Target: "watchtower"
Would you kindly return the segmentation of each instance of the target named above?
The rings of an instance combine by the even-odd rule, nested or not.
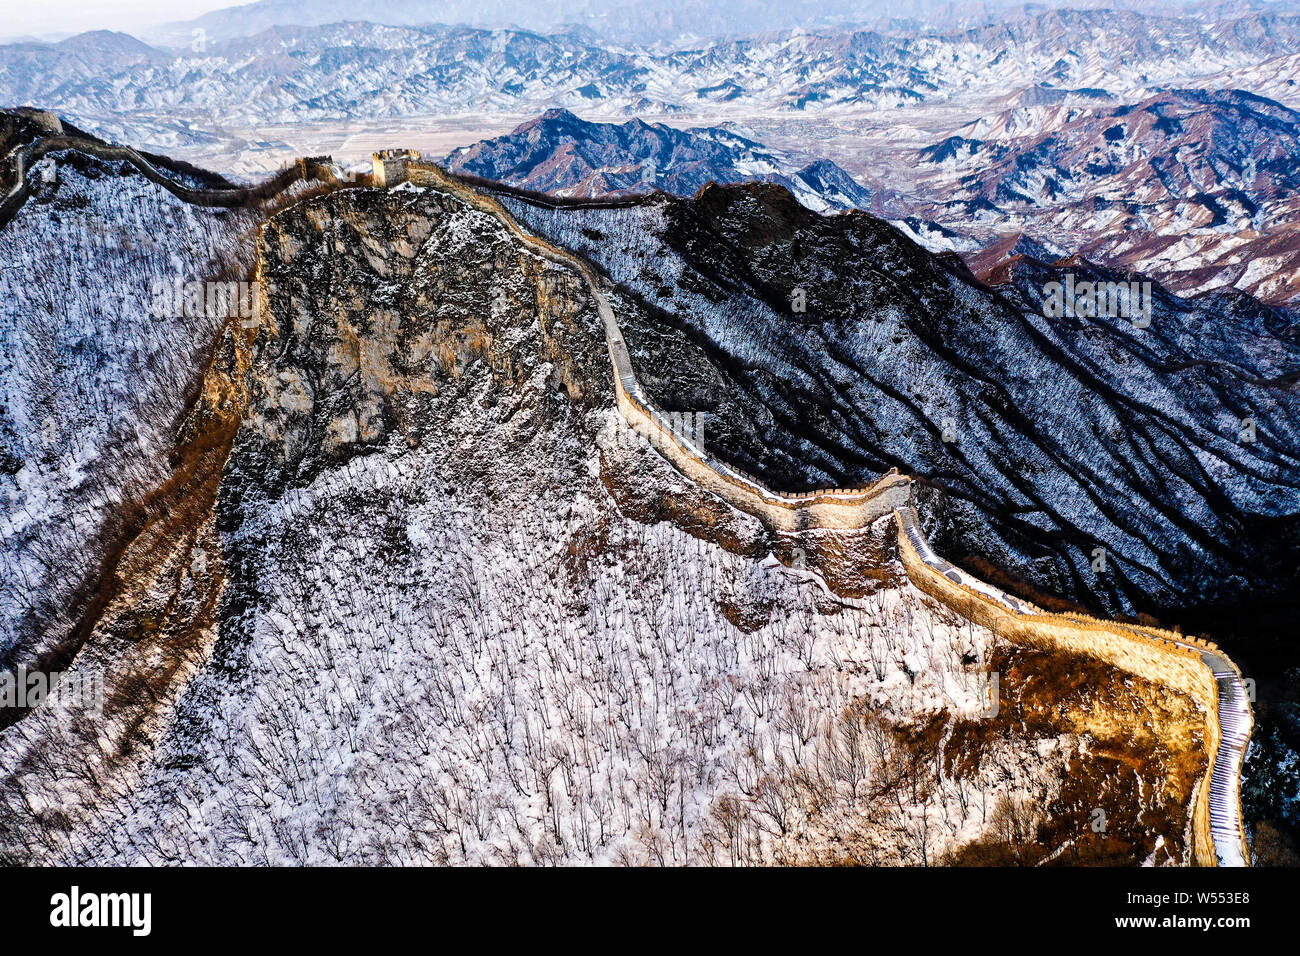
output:
[[[381,187],[391,187],[399,184],[407,179],[407,165],[412,162],[419,162],[422,158],[421,151],[410,149],[387,149],[373,153],[373,176],[375,185]]]

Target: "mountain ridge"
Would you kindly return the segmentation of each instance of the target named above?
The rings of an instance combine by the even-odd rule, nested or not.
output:
[[[509,134],[452,151],[443,161],[449,170],[559,196],[617,196],[660,189],[672,193],[692,195],[710,181],[726,182],[752,179],[779,183],[815,210],[870,207],[874,195],[833,162],[822,159],[797,168],[795,163],[742,136],[717,127],[681,130],[636,119],[620,125],[584,121],[568,110],[553,109],[520,125]]]

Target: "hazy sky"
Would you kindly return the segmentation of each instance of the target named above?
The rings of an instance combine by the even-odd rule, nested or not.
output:
[[[95,29],[109,29],[139,34],[146,29],[164,23],[188,20],[212,10],[247,4],[255,0],[0,0],[0,39],[24,36],[64,36]],[[938,10],[952,12],[952,8],[969,13],[1008,6],[1025,0],[735,0],[728,6],[738,9],[760,8],[765,1],[786,14],[778,19],[787,27],[805,15],[852,12],[865,17],[909,15]],[[547,20],[548,0],[492,0],[447,0],[447,8],[454,11],[451,22],[479,22],[488,21],[518,22],[537,29],[536,19]],[[334,3],[324,5],[331,16],[342,9],[351,17],[364,18],[373,5],[390,12],[408,0],[355,0],[349,5]],[[620,5],[618,0],[569,0],[554,5],[568,10],[605,9]],[[1103,0],[1038,0],[1045,5],[1097,6]],[[1151,0],[1110,0],[1117,7],[1140,8]],[[528,11],[533,16],[499,16],[504,10]],[[413,4],[419,10],[441,7],[428,0]],[[665,1],[665,5],[680,9],[687,0]],[[408,20],[383,19],[381,10],[377,22],[413,22]],[[1190,0],[1163,0],[1164,5],[1186,3]],[[710,0],[696,0],[706,10]],[[735,23],[727,28],[745,28],[745,23]]]
[[[97,29],[111,29],[131,32],[157,23],[186,20],[215,9],[240,5],[253,0],[0,0],[0,36],[68,34]]]

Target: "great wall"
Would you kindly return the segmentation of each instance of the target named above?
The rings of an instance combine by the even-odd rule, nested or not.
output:
[[[195,188],[182,184],[164,173],[132,147],[99,142],[79,136],[65,135],[57,118],[49,117],[40,124],[48,133],[13,151],[4,158],[11,162],[14,182],[0,201],[0,228],[8,223],[30,196],[32,182],[31,175],[41,160],[51,153],[72,150],[104,160],[128,162],[146,178],[191,205],[221,208],[235,208],[278,196],[297,182],[316,181],[335,186],[347,184],[346,176],[328,157],[305,157],[254,186],[222,188]]]
[[[1192,854],[1198,865],[1247,866],[1249,858],[1240,805],[1240,772],[1253,723],[1249,697],[1239,668],[1213,643],[1170,631],[1070,614],[1052,614],[1007,594],[950,565],[933,552],[920,529],[910,477],[892,471],[869,487],[784,494],[767,488],[755,478],[712,458],[652,405],[639,386],[618,322],[600,281],[588,263],[524,230],[506,208],[481,185],[472,187],[408,150],[374,154],[374,184],[389,187],[406,182],[443,191],[496,218],[519,240],[553,263],[577,271],[588,285],[601,317],[612,364],[618,409],[630,425],[653,438],[653,446],[685,476],[739,510],[755,516],[779,532],[808,528],[861,529],[888,515],[894,519],[899,556],[910,580],[920,589],[972,621],[988,627],[1009,641],[1092,657],[1190,696],[1205,712],[1205,742],[1213,767],[1200,783],[1190,816]],[[188,203],[233,208],[277,195],[298,181],[317,180],[330,185],[351,185],[327,157],[304,159],[256,186],[198,190],[172,180],[133,149],[67,136],[50,128],[50,133],[13,152],[15,183],[0,202],[0,228],[9,221],[30,195],[29,172],[46,154],[75,149],[99,158],[128,161],[149,179]]]
[[[826,490],[790,495],[768,489],[756,479],[712,458],[652,405],[639,386],[627,346],[600,280],[587,262],[526,231],[481,183],[472,187],[411,151],[375,154],[376,182],[391,186],[407,182],[444,191],[497,218],[513,235],[551,261],[576,270],[589,286],[604,325],[619,410],[630,426],[650,438],[652,446],[685,476],[739,510],[757,517],[775,531],[793,531],[805,528],[861,529],[892,513],[899,555],[910,581],[933,598],[1011,642],[1090,657],[1191,697],[1205,713],[1204,741],[1213,766],[1200,783],[1189,817],[1194,862],[1203,866],[1249,866],[1249,854],[1240,804],[1240,772],[1253,723],[1249,697],[1240,669],[1213,643],[1170,631],[1071,614],[1052,614],[991,586],[942,560],[930,547],[919,526],[911,478],[892,471],[868,488]]]

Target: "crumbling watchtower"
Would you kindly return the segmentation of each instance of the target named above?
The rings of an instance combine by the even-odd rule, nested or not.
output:
[[[410,162],[419,162],[422,158],[421,151],[410,149],[387,149],[373,153],[373,177],[375,185],[381,187],[391,187],[399,184],[408,178],[407,167]]]

